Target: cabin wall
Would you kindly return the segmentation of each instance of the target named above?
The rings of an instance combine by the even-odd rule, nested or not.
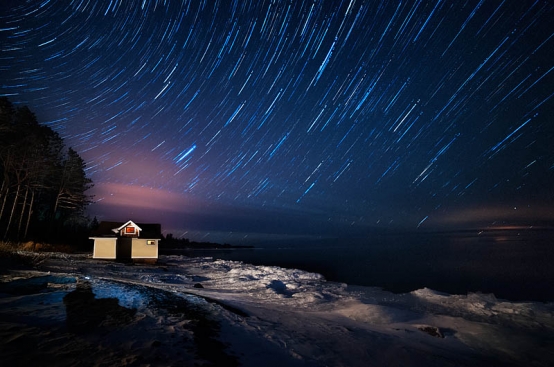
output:
[[[134,259],[148,259],[153,258],[158,259],[158,239],[132,238],[132,248],[131,257]]]
[[[116,238],[93,238],[94,240],[93,258],[100,259],[116,259]]]

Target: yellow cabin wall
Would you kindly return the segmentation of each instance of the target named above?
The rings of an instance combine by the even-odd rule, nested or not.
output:
[[[158,258],[158,239],[133,238],[132,241],[131,258],[135,259],[138,258]],[[147,242],[150,241],[154,241],[154,245],[148,245]]]
[[[93,258],[104,259],[116,259],[116,238],[93,238],[94,240]]]
[[[93,258],[98,259],[158,259],[158,239],[153,239],[122,237],[119,238],[111,237],[109,238],[90,238],[94,240],[93,254]],[[153,241],[154,245],[147,245],[149,241]]]

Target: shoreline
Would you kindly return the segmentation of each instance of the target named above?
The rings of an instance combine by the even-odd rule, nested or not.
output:
[[[196,257],[211,257],[224,260],[241,261],[255,265],[279,266],[291,269],[298,269],[321,274],[330,281],[370,287],[378,287],[396,294],[401,294],[426,287],[451,294],[463,295],[479,292],[486,294],[493,293],[496,297],[512,301],[554,302],[554,289],[550,284],[554,276],[554,270],[547,261],[551,246],[544,241],[537,243],[516,241],[485,243],[462,242],[454,247],[451,243],[444,251],[442,242],[406,245],[399,236],[401,240],[389,246],[389,242],[379,243],[374,246],[348,245],[335,246],[277,247],[258,247],[251,249],[220,250],[214,249],[197,249],[175,250],[170,253]],[[535,267],[528,265],[537,263]]]
[[[539,367],[554,363],[554,355],[549,354],[554,338],[554,304],[516,303],[497,299],[491,295],[475,294],[456,296],[425,289],[399,295],[369,287],[359,287],[326,281],[322,276],[296,269],[252,265],[239,262],[171,255],[161,257],[158,265],[128,264],[90,259],[90,255],[72,255],[52,253],[43,255],[34,270],[20,269],[2,277],[0,289],[0,333],[3,341],[0,352],[7,360],[20,361],[22,354],[41,358],[48,365],[76,365],[72,360],[89,348],[92,362],[123,366],[144,364],[189,365],[199,363],[252,366],[389,365],[393,362],[416,367],[428,365],[440,357],[445,366],[498,364],[513,366],[530,361]],[[68,297],[79,289],[87,300],[85,312],[68,312]],[[17,295],[10,295],[5,286],[18,280],[36,285]],[[88,327],[72,331],[65,326],[71,313],[74,319]],[[27,352],[26,346],[33,344],[34,339],[40,348]],[[59,343],[38,343],[55,338]],[[14,289],[26,289],[19,284]],[[91,285],[83,288],[79,283]]]

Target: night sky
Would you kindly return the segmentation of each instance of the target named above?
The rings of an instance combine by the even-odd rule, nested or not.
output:
[[[550,1],[410,1],[148,0],[2,1],[0,7],[0,93],[17,105],[28,105],[41,122],[55,129],[87,162],[87,173],[94,180],[95,203],[89,209],[90,215],[106,220],[158,222],[177,237],[238,243],[259,239],[285,239],[297,236],[366,236],[374,230],[420,230],[554,225],[554,3]]]

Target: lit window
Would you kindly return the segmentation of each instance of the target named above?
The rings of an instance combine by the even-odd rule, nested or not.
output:
[[[156,243],[156,241],[154,240],[147,240],[147,245],[155,245]]]
[[[135,232],[135,228],[131,226],[125,228],[125,233],[128,234],[134,234]]]

